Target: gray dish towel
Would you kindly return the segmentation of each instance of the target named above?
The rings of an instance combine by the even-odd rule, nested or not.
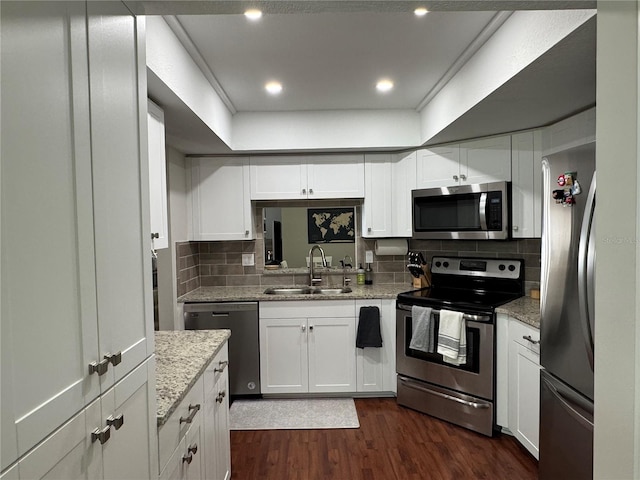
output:
[[[414,306],[412,308],[412,334],[409,346],[409,348],[427,353],[434,353],[436,348],[435,335],[435,322],[432,318],[432,309],[428,307]]]
[[[373,306],[369,307],[360,307],[359,320],[356,338],[356,348],[374,347],[378,348],[382,346],[382,339],[380,325],[380,312],[378,306]]]

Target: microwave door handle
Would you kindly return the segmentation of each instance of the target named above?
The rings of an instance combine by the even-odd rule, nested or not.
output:
[[[479,215],[481,230],[486,232],[487,228],[487,219],[486,215],[487,205],[487,193],[481,193],[479,203]]]

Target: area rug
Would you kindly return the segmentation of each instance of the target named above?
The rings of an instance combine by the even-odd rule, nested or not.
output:
[[[323,398],[321,399],[267,399],[235,400],[230,407],[230,430],[308,429],[328,429],[359,428],[359,422],[353,398]]]

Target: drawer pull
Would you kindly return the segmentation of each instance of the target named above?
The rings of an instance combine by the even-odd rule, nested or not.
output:
[[[201,408],[200,404],[192,405],[190,403],[189,408],[190,413],[188,417],[180,417],[180,424],[184,423],[188,423],[188,424],[192,423],[195,416],[200,409]]]
[[[219,368],[214,368],[214,372],[220,372],[220,373],[224,371],[229,362],[227,361],[220,361],[219,364]]]
[[[114,354],[107,353],[109,354],[104,355],[104,359],[106,360],[114,366],[115,366],[121,363],[122,359],[122,352],[118,352]]]
[[[533,338],[529,335],[525,335],[527,336],[523,336],[522,338],[527,341],[534,345],[539,344],[540,342],[540,340],[533,340]]]
[[[106,420],[106,422],[108,426],[112,426],[117,430],[118,430],[123,426],[124,422],[124,418],[123,414],[121,414],[115,417],[111,416],[109,416]]]
[[[198,448],[197,444],[193,444],[188,447],[188,453],[195,455],[197,453],[198,449]]]
[[[102,444],[106,443],[110,438],[111,426],[107,426],[101,429],[97,428],[91,433],[91,440],[93,444],[97,439]]]
[[[221,391],[223,392],[219,392],[218,396],[216,398],[216,402],[221,403],[223,402],[224,398],[226,395],[226,391]]]
[[[190,464],[193,460],[193,454],[189,453],[188,455],[183,455],[182,459],[183,463],[185,463]]]
[[[91,362],[89,365],[89,374],[97,373],[100,376],[104,375],[108,370],[109,364],[109,360],[107,359],[103,359],[102,361],[98,362]]]

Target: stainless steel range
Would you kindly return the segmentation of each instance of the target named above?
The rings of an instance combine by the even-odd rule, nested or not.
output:
[[[495,308],[523,295],[524,291],[524,261],[514,259],[442,257],[434,256],[431,265],[432,287],[399,294],[397,301],[396,335],[397,349],[396,367],[398,375],[398,403],[489,436],[493,435],[495,424]],[[431,309],[430,321],[434,326],[436,344],[440,327],[440,311],[445,310],[462,313],[462,326],[466,335],[466,361],[459,365],[451,364],[433,349],[411,349],[411,341],[417,323],[412,316],[421,314],[420,308]]]

